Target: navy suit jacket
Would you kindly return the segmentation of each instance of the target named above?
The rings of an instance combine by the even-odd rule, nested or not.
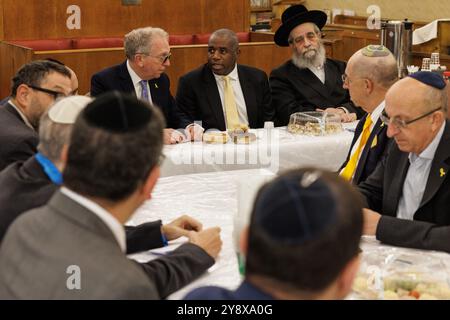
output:
[[[387,127],[379,118],[377,122],[374,126],[366,144],[362,152],[356,168],[352,183],[356,185],[366,180],[374,170],[385,154],[387,153],[388,147],[391,141],[386,135]],[[346,160],[340,170],[342,170],[347,164],[350,158],[352,149],[362,132],[366,118],[369,114],[365,114],[359,122],[355,130],[355,134],[348,154]]]
[[[189,300],[274,300],[274,298],[268,294],[262,291],[250,283],[245,280],[236,291],[231,291],[224,288],[210,286],[198,288],[190,292],[184,299]]]
[[[91,85],[90,94],[94,97],[106,92],[116,90],[118,91],[135,95],[136,94],[132,80],[127,68],[127,62],[125,61],[124,63],[105,69],[93,75],[91,79]],[[176,129],[179,128],[180,122],[179,116],[176,111],[176,103],[170,92],[170,80],[166,74],[162,74],[159,78],[149,80],[149,86],[153,102],[162,112],[165,118],[167,127]]]
[[[183,119],[188,120],[182,124],[182,128],[195,121],[201,120],[203,129],[218,129],[222,131],[226,130],[224,114],[219,92],[215,78],[210,68],[206,64],[201,67],[188,73],[180,78],[176,97],[178,109]],[[271,121],[274,115],[271,106],[271,95],[267,76],[264,71],[251,67],[242,65],[238,65],[238,75],[245,101],[250,128],[262,128],[265,121]]]
[[[377,239],[386,243],[399,246],[450,252],[450,146],[450,121],[447,119],[444,132],[433,159],[424,194],[418,209],[414,214],[413,221],[396,218],[397,210],[402,193],[404,183],[409,166],[409,153],[401,152],[396,143],[392,143],[387,155],[365,182],[357,186],[366,198],[369,208],[382,214],[376,233]]]
[[[16,161],[22,160],[26,160],[37,152],[38,136],[34,130],[27,126],[13,106],[9,102],[5,105],[0,107],[0,170],[2,170],[10,164]]]
[[[344,107],[351,112],[355,112],[359,119],[365,112],[360,108],[354,106],[350,99],[348,91],[343,88],[342,76],[345,72],[346,64],[338,60],[327,59],[325,65],[325,85],[307,68],[301,69],[294,65],[290,60],[272,71],[269,81],[272,92],[272,100],[273,108],[277,112],[275,117],[277,126],[284,126],[288,124],[291,114],[298,112],[315,111],[317,108],[324,109],[331,107]]]

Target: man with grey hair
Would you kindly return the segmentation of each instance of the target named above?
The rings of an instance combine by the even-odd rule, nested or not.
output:
[[[386,135],[387,126],[381,121],[380,117],[385,105],[385,95],[388,90],[398,79],[398,69],[396,59],[386,47],[378,45],[370,45],[358,51],[349,59],[343,79],[345,89],[349,90],[352,101],[357,105],[362,107],[367,113],[357,125],[351,147],[346,160],[342,166],[341,171],[341,176],[347,180],[357,184],[361,183],[372,173],[383,156],[387,152],[390,141]]]
[[[342,81],[341,77],[345,69],[345,63],[340,61],[326,58],[325,49],[321,39],[321,30],[328,18],[324,12],[315,10],[309,11],[302,5],[295,5],[288,8],[282,15],[282,24],[277,31],[274,39],[276,44],[280,46],[291,47],[293,54],[293,58],[272,71],[269,79],[272,92],[272,101],[273,107],[276,111],[275,119],[278,126],[287,125],[291,114],[297,112],[314,111],[318,109],[340,114],[342,120],[346,122],[355,120],[365,113],[359,108],[354,106],[350,99],[348,91],[342,88]]]
[[[33,61],[21,67],[12,80],[12,84],[11,97],[7,103],[0,108],[0,171],[13,162],[27,159],[36,153],[36,149],[38,142],[37,132],[41,115],[59,98],[71,94],[71,75],[66,67],[50,61]]]
[[[254,128],[260,128],[264,126],[264,122],[272,120],[273,114],[271,107],[271,95],[267,76],[264,71],[248,66],[237,64],[237,58],[240,53],[238,37],[231,29],[219,29],[212,33],[209,39],[208,48],[208,63],[182,76],[179,81],[177,96],[177,105],[180,111],[188,121],[183,124],[185,126],[191,124],[195,121],[201,121],[203,129],[218,129],[222,131],[249,127]],[[190,137],[194,136],[192,132]]]
[[[94,97],[106,92],[115,90],[127,93],[131,93],[142,99],[159,107],[163,114],[166,122],[166,128],[164,134],[164,141],[167,145],[183,141],[183,136],[172,128],[179,128],[180,121],[176,109],[175,101],[170,92],[170,81],[168,77],[165,73],[166,68],[170,66],[170,60],[171,54],[168,40],[169,36],[167,32],[160,28],[148,27],[133,30],[125,36],[124,43],[124,47],[127,60],[121,64],[110,67],[97,73],[92,76],[90,94]]]

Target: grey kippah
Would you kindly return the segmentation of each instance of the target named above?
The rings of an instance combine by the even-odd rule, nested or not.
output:
[[[91,103],[86,107],[82,115],[90,125],[110,131],[127,133],[126,132],[136,131],[147,125],[153,116],[153,111],[148,104],[131,95],[114,91],[99,96]]]
[[[391,52],[385,46],[381,45],[368,45],[362,49],[362,54],[367,57],[382,57],[389,56]]]

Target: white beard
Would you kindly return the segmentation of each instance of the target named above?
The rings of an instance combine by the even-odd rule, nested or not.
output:
[[[317,50],[312,48],[302,54],[299,54],[295,51],[292,56],[292,60],[293,64],[302,69],[302,68],[323,67],[326,60],[326,52],[324,47],[322,43],[319,43],[319,46]]]

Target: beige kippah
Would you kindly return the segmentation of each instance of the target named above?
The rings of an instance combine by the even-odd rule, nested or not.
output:
[[[362,49],[362,54],[367,57],[384,57],[389,55],[390,53],[389,49],[382,45],[369,45]]]
[[[83,96],[71,96],[62,99],[55,103],[50,109],[48,113],[49,117],[54,123],[65,124],[73,124],[75,121],[78,115],[93,99],[89,97]]]

